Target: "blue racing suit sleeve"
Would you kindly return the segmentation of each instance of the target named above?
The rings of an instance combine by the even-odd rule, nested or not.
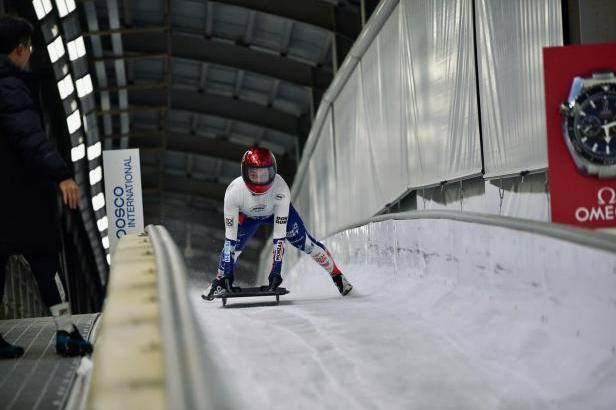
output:
[[[235,250],[237,241],[229,239],[225,239],[224,246],[219,259],[218,273],[217,277],[225,277],[229,278],[233,277],[234,270],[235,254]]]
[[[285,238],[280,238],[278,239],[273,239],[273,257],[272,268],[271,273],[275,274],[280,275],[282,266],[283,255],[284,255]]]
[[[235,254],[238,236],[239,212],[238,199],[232,188],[233,184],[230,184],[225,193],[224,204],[225,241],[224,246],[219,258],[219,262],[217,278],[223,277],[232,278],[234,269],[235,259]]]
[[[284,249],[287,233],[287,228],[290,206],[290,192],[288,186],[283,181],[284,185],[283,187],[276,195],[276,200],[275,211],[273,217],[273,257],[271,273],[278,275],[281,273],[282,263],[284,253]]]

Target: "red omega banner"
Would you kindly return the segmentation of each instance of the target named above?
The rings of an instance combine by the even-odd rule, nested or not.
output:
[[[581,45],[543,48],[546,112],[551,215],[553,222],[593,228],[612,228],[616,226],[616,43]]]

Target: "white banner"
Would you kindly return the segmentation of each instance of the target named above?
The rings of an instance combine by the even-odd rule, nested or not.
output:
[[[105,183],[105,193],[107,214],[109,221],[109,229],[110,249],[112,254],[121,237],[129,233],[144,233],[144,223],[139,149],[126,149],[124,150],[113,150],[103,151],[103,164]]]
[[[542,47],[563,44],[562,2],[558,0],[482,0],[476,1],[477,43],[477,53],[485,167],[486,178],[518,174],[523,171],[533,171],[547,168],[546,120]]]

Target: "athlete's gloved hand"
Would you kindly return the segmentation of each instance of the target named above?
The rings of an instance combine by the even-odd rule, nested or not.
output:
[[[274,290],[279,287],[283,280],[280,274],[279,273],[271,272],[268,277],[269,284],[268,286],[268,290]]]
[[[221,278],[215,278],[209,288],[209,292],[208,290],[202,294],[202,298],[209,300],[214,300],[216,296],[220,294],[224,291],[228,291],[231,292],[235,290],[232,286],[233,281],[234,277],[223,277]]]

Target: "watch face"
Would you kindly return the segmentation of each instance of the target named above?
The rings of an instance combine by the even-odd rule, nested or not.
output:
[[[591,162],[600,165],[616,165],[616,84],[602,84],[587,89],[577,98],[566,120],[567,136],[577,153]]]

